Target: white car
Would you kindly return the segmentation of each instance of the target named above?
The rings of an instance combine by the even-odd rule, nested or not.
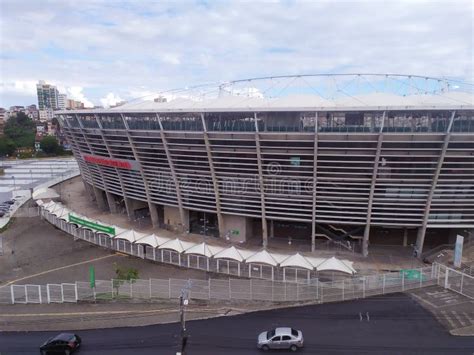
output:
[[[263,332],[259,334],[258,339],[257,347],[262,350],[267,351],[270,349],[289,349],[293,351],[297,351],[298,349],[303,347],[304,341],[302,332],[298,330],[288,327],[279,327],[272,330]]]

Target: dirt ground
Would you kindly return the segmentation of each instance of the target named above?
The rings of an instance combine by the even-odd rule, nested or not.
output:
[[[17,280],[15,283],[22,284],[26,283],[41,284],[60,282],[87,281],[89,266],[94,264],[97,280],[109,280],[115,275],[115,263],[124,267],[132,267],[138,269],[140,278],[183,278],[206,279],[206,272],[192,269],[184,269],[170,265],[160,264],[106,250],[81,240],[74,241],[73,237],[57,229],[37,216],[33,218],[16,218],[8,229],[2,234],[3,242],[3,254],[0,258],[0,285]],[[212,274],[212,277],[221,277],[216,274]]]

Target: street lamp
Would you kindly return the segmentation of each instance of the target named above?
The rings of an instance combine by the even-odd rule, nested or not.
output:
[[[179,299],[180,303],[180,313],[181,335],[181,348],[180,352],[177,353],[177,355],[185,355],[185,351],[187,343],[188,337],[186,333],[185,318],[185,306],[187,306],[189,302],[188,297],[189,299],[189,291],[192,286],[192,281],[188,280],[184,286],[181,291],[181,294]]]

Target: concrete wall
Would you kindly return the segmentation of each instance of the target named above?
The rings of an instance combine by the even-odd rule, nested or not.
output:
[[[181,218],[180,214],[179,209],[178,207],[166,206],[164,206],[164,223],[173,226],[177,227],[181,225]],[[184,210],[185,217],[184,226],[185,230],[189,230],[189,212],[188,210]]]
[[[228,237],[230,241],[235,242],[244,242],[251,237],[252,231],[252,219],[247,217],[238,216],[222,214],[225,234],[226,239]]]

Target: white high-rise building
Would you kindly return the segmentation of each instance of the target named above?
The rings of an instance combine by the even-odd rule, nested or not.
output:
[[[62,110],[65,110],[67,105],[67,95],[65,94],[59,94],[58,97],[58,108]]]
[[[46,110],[48,109],[53,110],[58,109],[58,92],[57,87],[46,83],[41,79],[37,85],[38,109],[41,110]]]

